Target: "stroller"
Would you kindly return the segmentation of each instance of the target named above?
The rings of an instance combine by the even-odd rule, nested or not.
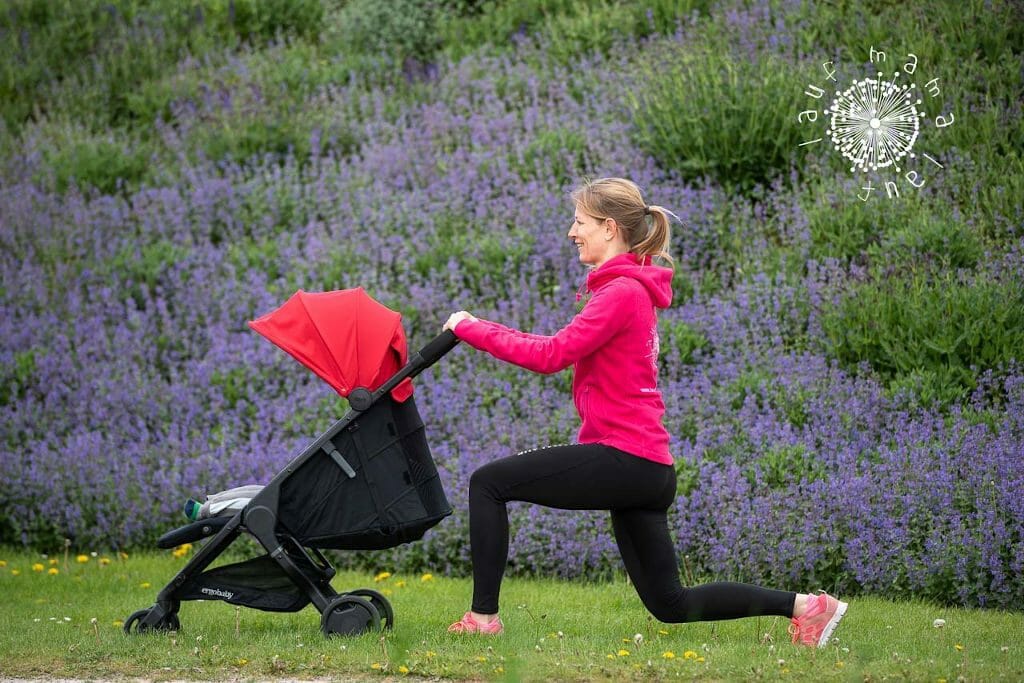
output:
[[[394,626],[394,609],[383,595],[367,588],[338,593],[329,584],[336,571],[320,550],[383,549],[414,541],[452,512],[434,465],[412,393],[411,379],[435,363],[459,342],[448,330],[407,359],[406,342],[399,314],[381,305],[359,288],[314,294],[299,291],[279,308],[248,325],[298,359],[348,399],[351,410],[312,442],[239,510],[199,520],[164,534],[157,546],[170,549],[189,542],[210,538],[160,592],[154,606],[131,613],[123,626],[125,633],[180,629],[178,613],[181,601],[214,599],[266,611],[293,612],[312,602],[320,613],[323,635],[351,635]],[[244,532],[253,537],[266,553],[252,559],[207,569]]]

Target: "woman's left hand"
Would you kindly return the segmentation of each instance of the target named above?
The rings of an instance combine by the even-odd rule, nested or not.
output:
[[[450,315],[450,316],[444,325],[442,331],[454,330],[458,323],[464,320],[477,320],[476,318],[466,311],[459,311]]]

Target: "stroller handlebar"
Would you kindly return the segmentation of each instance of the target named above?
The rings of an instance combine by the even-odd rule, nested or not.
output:
[[[424,363],[424,367],[428,367],[434,364],[444,355],[453,349],[460,341],[451,330],[446,330],[432,340],[418,352]]]

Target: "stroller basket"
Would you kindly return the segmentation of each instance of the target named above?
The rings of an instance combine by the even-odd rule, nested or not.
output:
[[[267,554],[252,559],[208,570],[186,581],[180,589],[180,600],[205,600],[218,599],[229,603],[267,611],[292,612],[300,610],[310,603],[310,598],[289,577],[276,561]]]

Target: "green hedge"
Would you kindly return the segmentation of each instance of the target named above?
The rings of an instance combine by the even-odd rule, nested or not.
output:
[[[824,312],[821,322],[830,353],[851,367],[865,360],[886,381],[893,392],[908,388],[925,402],[949,403],[961,398],[975,386],[977,371],[990,368],[1004,368],[1012,360],[1021,360],[1024,347],[1024,282],[1013,276],[997,279],[986,274],[960,278],[951,271],[921,268],[901,277],[882,277],[847,289],[837,307]]]
[[[100,126],[131,125],[136,115],[129,103],[131,94],[143,84],[173,71],[185,51],[195,55],[235,48],[242,42],[264,43],[284,34],[314,38],[320,33],[325,11],[322,0],[213,0],[201,3],[185,3],[174,0],[12,0],[0,15],[0,69],[0,114],[10,129],[18,130],[26,120],[61,110]]]
[[[634,135],[636,142],[665,168],[676,171],[687,180],[713,179],[732,191],[748,191],[791,168],[800,143],[802,131],[793,122],[793,102],[785,94],[802,82],[803,75],[788,61],[771,55],[752,60],[728,50],[717,50],[713,44],[668,44],[662,47],[665,53],[639,66],[636,88],[627,95],[634,114]]]

